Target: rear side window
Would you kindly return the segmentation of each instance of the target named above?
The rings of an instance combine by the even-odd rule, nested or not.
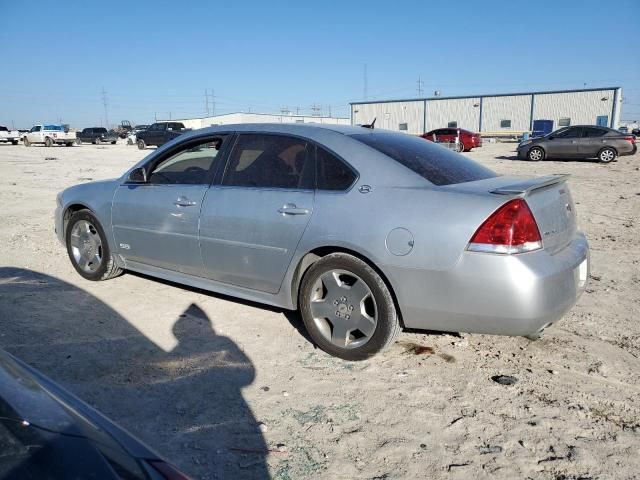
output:
[[[316,155],[317,161],[317,189],[322,190],[342,191],[346,190],[354,183],[356,176],[354,172],[343,162],[335,156],[318,146]]]
[[[307,142],[301,139],[279,135],[245,134],[240,136],[232,153],[222,184],[230,186],[273,188],[313,189],[313,160],[308,148]]]
[[[447,185],[480,180],[497,176],[493,171],[471,160],[464,156],[441,147],[418,137],[388,133],[352,134],[353,138],[386,155],[436,185]]]
[[[583,127],[583,137],[599,137],[603,136],[606,132],[605,130],[598,128],[585,127],[584,129]]]

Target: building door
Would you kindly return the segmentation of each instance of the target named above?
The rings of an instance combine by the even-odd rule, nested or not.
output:
[[[533,125],[532,132],[532,136],[537,137],[546,135],[553,131],[553,124],[554,124],[553,120],[534,120]]]
[[[599,126],[608,127],[609,124],[607,115],[603,115],[601,116],[597,116],[596,121],[596,125]]]

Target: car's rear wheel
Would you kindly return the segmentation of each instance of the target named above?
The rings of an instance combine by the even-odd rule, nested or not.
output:
[[[100,145],[101,143],[101,139],[98,137],[95,138],[95,143],[96,145]]]
[[[617,153],[613,148],[609,147],[604,147],[598,154],[598,158],[600,162],[605,163],[609,163],[615,160],[617,155]]]
[[[75,141],[76,145],[80,145],[82,144],[82,140],[79,138],[78,137]]]
[[[71,216],[67,226],[65,237],[69,257],[77,272],[86,279],[96,281],[109,279],[122,274],[122,269],[117,266],[111,253],[103,230],[97,219],[90,210],[83,209],[76,212]]]
[[[140,150],[144,150],[146,148],[146,144],[145,144],[144,140],[140,139],[138,140],[137,141],[137,145]]]
[[[67,142],[64,144],[68,147],[69,147],[73,146],[73,142]]]
[[[31,145],[30,141],[26,137],[23,139],[23,143],[25,147],[30,147]]]
[[[53,142],[51,138],[47,137],[46,139],[45,137],[45,141],[44,143],[45,147],[51,147],[53,144]]]
[[[116,144],[116,141],[111,141],[111,144],[114,145]]]
[[[314,342],[327,353],[346,360],[364,360],[383,350],[392,344],[400,332],[401,328],[393,299],[387,286],[381,277],[365,262],[351,255],[343,253],[333,253],[322,258],[312,265],[304,275],[299,292],[299,302],[301,314],[306,328]]]
[[[537,161],[544,160],[545,156],[545,153],[543,149],[539,147],[533,147],[528,151],[527,156],[528,160],[533,161]]]

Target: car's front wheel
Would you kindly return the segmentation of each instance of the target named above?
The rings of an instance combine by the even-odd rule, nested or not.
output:
[[[306,328],[314,342],[327,353],[346,360],[364,360],[383,350],[392,344],[400,332],[401,328],[393,299],[388,287],[376,271],[363,261],[351,255],[343,253],[333,253],[322,258],[312,265],[304,275],[299,292],[299,302],[301,314]]]
[[[53,144],[53,142],[51,138],[47,137],[46,139],[45,137],[45,141],[44,143],[45,147],[51,147]]]
[[[615,160],[617,155],[617,153],[614,149],[610,147],[606,147],[601,150],[598,154],[598,158],[600,162],[605,163],[609,163]]]
[[[545,153],[543,149],[539,147],[533,147],[528,151],[527,156],[528,160],[533,161],[537,161],[544,160],[545,156]]]
[[[94,214],[89,210],[83,209],[74,213],[68,222],[65,238],[69,257],[74,267],[79,274],[86,279],[96,281],[109,279],[122,274],[122,269],[117,266],[111,253],[103,229]]]
[[[25,137],[23,140],[24,146],[26,147],[30,147],[31,145],[30,141]]]
[[[136,141],[138,142],[137,143],[138,149],[143,150],[146,148],[146,144],[145,144],[144,140],[140,139]]]

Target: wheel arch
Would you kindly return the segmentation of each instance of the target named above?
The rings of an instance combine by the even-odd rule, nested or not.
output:
[[[65,207],[63,214],[63,236],[66,236],[66,233],[68,222],[72,215],[78,211],[83,210],[90,210],[95,216],[95,212],[88,206],[81,203],[75,202]]]
[[[334,246],[329,245],[325,246],[317,247],[303,255],[297,265],[293,275],[290,287],[291,295],[291,300],[294,308],[298,309],[298,300],[299,288],[306,272],[318,260],[327,255],[335,253],[343,253],[351,255],[366,263],[370,267],[379,275],[386,285],[393,299],[400,325],[404,329],[404,324],[401,309],[393,285],[386,274],[372,261],[366,256],[352,249],[340,246]]]
[[[604,145],[603,147],[598,150],[597,156],[599,157],[600,153],[604,150],[608,148],[613,150],[615,153],[617,158],[618,155],[619,157],[619,153],[618,150],[612,145]]]

